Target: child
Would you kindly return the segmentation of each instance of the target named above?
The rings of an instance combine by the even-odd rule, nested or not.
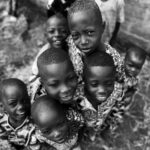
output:
[[[137,89],[138,83],[138,76],[141,70],[146,58],[146,52],[143,50],[137,47],[133,47],[129,48],[126,54],[125,59],[125,73],[126,75],[124,89],[125,87],[124,91],[125,93],[124,97],[124,101],[126,104],[124,105],[129,105],[132,99],[133,94],[134,94]]]
[[[41,90],[44,95],[46,94],[50,96],[52,98],[60,102],[60,103],[69,105],[76,108],[77,109],[79,109],[84,112],[84,111],[91,110],[93,111],[93,109],[92,105],[88,102],[86,98],[80,97],[80,93],[79,95],[77,91],[77,86],[78,80],[77,82],[77,77],[73,68],[73,66],[66,51],[61,50],[57,49],[58,50],[53,49],[52,51],[48,50],[44,52],[39,56],[37,64],[38,66],[40,79],[42,84],[43,90]]]
[[[38,68],[39,72],[39,77],[40,75],[42,85],[46,92],[50,97],[60,101],[62,103],[67,103],[65,104],[72,103],[74,94],[75,94],[76,89],[77,85],[77,77],[73,69],[73,67],[71,61],[70,62],[69,57],[66,52],[61,49],[53,49],[49,50],[48,48],[48,50],[42,53],[39,57],[37,63]]]
[[[123,23],[125,19],[124,8],[124,0],[101,0],[101,6],[100,6],[102,13],[102,15],[105,21],[105,28],[102,39],[104,42],[108,42],[109,43],[113,46],[115,42],[121,23]]]
[[[76,0],[72,5],[69,10],[68,15],[68,19],[70,30],[72,37],[71,36],[68,38],[69,46],[70,46],[69,51],[71,58],[75,61],[72,61],[76,71],[78,74],[81,81],[82,82],[83,67],[83,62],[86,56],[90,55],[95,52],[97,51],[104,52],[108,53],[113,59],[116,69],[116,81],[117,81],[114,87],[115,91],[115,95],[117,100],[122,100],[123,87],[122,83],[121,83],[124,78],[124,69],[123,62],[121,58],[119,53],[108,44],[105,43],[105,44],[101,42],[101,38],[103,33],[104,28],[104,24],[102,18],[100,9],[101,2],[97,0],[93,1],[94,0]]]
[[[94,126],[91,124],[95,131],[100,131],[103,124],[111,111],[112,107],[114,107],[114,105],[116,101],[116,99],[112,93],[114,92],[115,78],[115,72],[116,74],[114,63],[112,57],[106,53],[102,52],[102,53],[98,51],[98,52],[93,53],[90,55],[88,55],[85,61],[84,77],[85,81],[85,94],[88,99],[91,103],[95,109],[97,113],[96,118],[91,118],[88,116],[85,117],[85,121],[91,122],[95,120],[95,122]]]
[[[118,52],[109,45],[101,42],[101,39],[105,25],[104,25],[99,7],[99,6],[101,2],[96,0],[95,2],[92,0],[76,0],[72,5],[69,10],[68,15],[68,19],[70,30],[72,37],[70,36],[68,40],[70,48],[69,51],[70,55],[73,55],[70,57],[74,57],[75,62],[74,63],[75,69],[82,74],[83,70],[83,66],[77,67],[82,63],[80,63],[82,60],[81,56],[84,55],[88,55],[95,51],[102,51],[107,53],[111,55],[112,56],[115,63],[115,66],[117,66],[117,74],[121,79],[123,74],[122,71],[123,64],[121,58]]]
[[[86,0],[76,0],[72,5],[69,10],[68,15],[68,20],[71,33],[72,37],[71,35],[68,39],[69,45],[69,53],[76,71],[82,82],[83,66],[83,60],[85,55],[89,55],[95,51],[99,51],[108,53],[109,54],[113,57],[114,63],[116,67],[116,73],[117,79],[115,79],[119,82],[122,81],[124,77],[124,73],[123,62],[121,58],[119,53],[108,44],[105,43],[105,44],[101,42],[101,38],[103,33],[104,28],[104,24],[102,20],[101,12],[100,11],[99,6],[100,1]],[[118,89],[118,95],[121,95],[122,91],[122,86],[118,84],[117,87],[115,84],[116,92]]]
[[[78,150],[81,148],[80,147],[77,142],[78,138],[78,132],[81,127],[83,124],[83,119],[81,115],[75,111],[71,109],[68,111],[71,111],[74,115],[75,113],[75,117],[73,117],[68,114],[67,113],[67,107],[61,104],[48,96],[40,96],[33,104],[31,110],[32,117],[37,127],[37,133],[36,131],[37,140],[38,138],[41,143],[46,143],[58,150],[70,150],[74,149]]]
[[[65,41],[68,35],[68,25],[66,17],[66,12],[64,10],[56,11],[55,13],[55,8],[51,8],[48,12],[48,17],[49,17],[46,23],[46,27],[45,33],[47,40],[47,44],[43,46],[36,57],[36,58],[33,64],[32,71],[33,75],[38,76],[37,60],[38,58],[42,53],[48,49],[50,50],[50,48],[62,48],[66,46],[66,41]]]
[[[23,148],[18,146],[18,145],[23,146],[27,146],[29,138],[30,132],[33,128],[32,124],[29,122],[30,108],[30,100],[27,91],[26,86],[21,80],[13,78],[8,79],[4,80],[3,80],[1,84],[1,92],[0,90],[1,96],[1,101],[4,109],[4,113],[1,113],[0,116],[0,134],[1,138],[7,138],[10,143],[12,143],[19,148],[21,149]]]
[[[67,47],[67,45],[66,41],[65,41],[67,37],[69,32],[68,29],[68,24],[66,16],[66,11],[64,7],[61,7],[58,11],[57,5],[58,3],[60,7],[61,6],[61,2],[57,1],[53,1],[53,2],[50,7],[49,5],[49,9],[47,12],[49,18],[48,19],[46,23],[46,29],[45,33],[47,40],[47,44],[44,45],[39,52],[36,57],[34,63],[33,61],[32,71],[32,75],[30,79],[31,85],[30,83],[31,95],[31,101],[33,101],[35,94],[37,91],[37,90],[41,84],[38,77],[39,73],[37,66],[37,60],[40,55],[45,51],[49,49],[50,51],[52,47],[53,48],[58,49],[62,48],[66,50],[69,50],[65,48]]]

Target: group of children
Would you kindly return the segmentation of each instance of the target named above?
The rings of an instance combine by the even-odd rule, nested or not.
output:
[[[119,121],[117,116],[122,114],[131,103],[131,98],[137,89],[138,81],[137,77],[144,63],[147,54],[142,50],[138,48],[131,48],[128,50],[124,59],[120,55],[117,51],[108,44],[101,42],[103,31],[105,27],[100,10],[100,1],[96,0],[75,0],[68,9],[63,7],[58,10],[51,6],[48,12],[49,17],[47,21],[45,34],[48,42],[39,52],[33,64],[32,70],[33,76],[31,77],[28,92],[26,85],[18,79],[13,78],[2,81],[0,91],[1,101],[5,112],[0,114],[0,134],[1,138],[6,139],[14,146],[18,149],[22,149],[25,147],[32,150],[47,149],[68,150],[78,150],[83,149],[82,144],[83,139],[89,141],[93,142],[98,134],[107,127],[111,127],[115,123],[116,126]]]

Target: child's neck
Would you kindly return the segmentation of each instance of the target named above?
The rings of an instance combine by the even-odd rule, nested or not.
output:
[[[98,106],[101,104],[99,104],[88,94],[86,94],[86,96],[88,100],[96,110],[98,110]]]
[[[9,117],[8,120],[9,124],[14,128],[16,128],[20,126],[24,121],[24,120],[19,121],[19,122],[14,120]]]
[[[98,51],[103,52],[107,51],[106,50],[104,43],[100,42],[99,46],[93,51],[89,54],[87,55],[90,55]]]

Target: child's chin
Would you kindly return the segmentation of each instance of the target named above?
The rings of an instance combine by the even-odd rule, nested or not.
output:
[[[63,104],[71,104],[72,103],[72,99],[68,99],[70,100],[61,100],[60,102]]]

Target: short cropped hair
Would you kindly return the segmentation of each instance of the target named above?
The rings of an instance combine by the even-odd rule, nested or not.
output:
[[[127,57],[132,54],[133,54],[137,57],[139,58],[137,59],[144,60],[145,60],[147,55],[147,53],[142,49],[138,47],[134,47],[136,46],[132,47],[134,46],[130,47],[127,51],[126,56]]]
[[[18,89],[22,95],[23,98],[27,98],[28,96],[26,84],[22,81],[16,78],[11,78],[3,80],[0,84],[0,94],[2,97],[2,93],[3,95],[6,91],[7,93],[7,88],[12,86]]]
[[[112,57],[108,54],[104,52],[101,52],[97,51],[99,52],[95,52],[90,55],[86,57],[85,64],[86,67],[95,66],[108,66],[116,68],[115,67],[114,62]]]
[[[39,117],[41,117],[41,114],[40,116],[41,112],[46,113],[50,111],[50,109],[55,108],[53,109],[57,111],[55,112],[65,113],[63,106],[57,101],[51,98],[47,95],[43,95],[45,96],[40,96],[40,97],[36,99],[36,101],[32,104],[31,109],[31,114],[32,118],[35,122],[36,123],[41,121],[39,120],[43,119]]]
[[[93,10],[91,11],[95,12],[95,14],[97,18],[101,23],[102,21],[102,15],[99,7],[94,0],[76,0],[71,6],[68,11],[68,17],[75,13],[76,12],[86,10]]]
[[[58,63],[65,62],[63,61],[69,60],[69,56],[68,56],[67,52],[63,51],[65,50],[59,49],[49,49],[45,51],[38,57],[37,64],[38,68],[42,67],[46,65]]]

